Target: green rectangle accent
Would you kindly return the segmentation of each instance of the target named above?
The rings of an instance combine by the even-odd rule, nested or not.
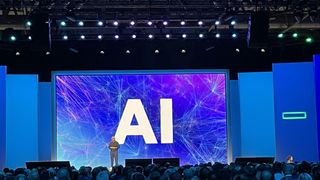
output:
[[[283,112],[282,115],[282,119],[285,120],[303,120],[307,118],[307,113],[305,112]]]

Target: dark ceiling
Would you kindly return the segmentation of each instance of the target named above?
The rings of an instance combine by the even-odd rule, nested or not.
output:
[[[320,22],[319,18],[320,0],[164,0],[47,0],[0,0],[0,64],[7,65],[9,73],[25,73],[40,74],[40,81],[50,81],[51,70],[84,70],[161,69],[230,69],[232,79],[237,79],[237,72],[248,71],[271,71],[272,63],[283,62],[312,61],[312,55],[320,52]],[[264,52],[259,48],[248,48],[246,43],[248,27],[248,19],[251,13],[260,11],[269,12],[269,40]],[[30,27],[26,26],[25,22],[38,14],[46,14],[51,21],[50,35],[51,48],[47,49],[32,42],[27,39],[30,34]],[[17,34],[17,41],[9,42],[4,37],[8,30]],[[314,42],[310,44],[305,43],[305,37],[313,37]],[[238,36],[235,40],[230,37],[232,32],[237,32]],[[285,37],[281,40],[275,36],[280,33],[284,33]],[[299,38],[291,38],[293,32],[299,32]],[[164,38],[167,33],[172,35],[170,41]],[[221,38],[215,38],[215,33],[221,33]],[[131,39],[131,34],[137,34],[137,39]],[[148,39],[148,34],[154,34],[154,39]],[[80,40],[80,35],[85,35],[87,40]],[[183,33],[188,35],[186,39],[180,38]],[[118,27],[113,25],[113,21],[119,21]],[[63,35],[68,35],[68,41],[62,39]],[[66,26],[60,26],[61,21],[66,21]],[[104,26],[98,26],[97,21],[102,21]],[[204,33],[204,38],[199,39],[199,33]],[[163,21],[169,21],[167,26],[162,25]],[[186,21],[186,25],[181,26],[181,20]],[[236,21],[236,25],[230,26],[232,20]],[[135,21],[135,26],[130,26],[130,21]],[[117,40],[113,39],[116,34],[121,37]],[[85,24],[82,26],[77,25],[81,20]],[[221,22],[218,26],[214,24],[217,20]],[[103,38],[100,40],[96,37],[101,34]],[[198,25],[199,20],[203,21],[203,25]],[[147,21],[152,21],[152,26],[148,25]],[[131,53],[126,53],[128,49]],[[160,53],[155,53],[156,49]]]
[[[290,43],[285,40],[274,39],[278,41],[278,45],[266,48],[264,53],[261,49],[247,48],[246,42],[242,40],[212,40],[204,39],[202,40],[138,40],[134,41],[130,40],[108,41],[71,41],[65,42],[61,41],[53,43],[52,51],[46,56],[46,52],[32,51],[32,46],[25,45],[27,48],[22,49],[0,50],[1,57],[0,64],[8,66],[8,73],[16,73],[39,74],[40,81],[50,81],[51,71],[72,70],[128,70],[135,69],[139,70],[168,69],[229,69],[231,74],[231,79],[237,79],[237,72],[272,71],[272,63],[312,61],[313,54],[320,53],[320,43],[307,44],[298,40]],[[20,55],[16,55],[18,51]]]

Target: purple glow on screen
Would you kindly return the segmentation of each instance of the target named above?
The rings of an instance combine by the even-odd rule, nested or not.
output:
[[[227,162],[227,130],[226,97],[226,73],[218,73],[148,74],[102,74],[86,73],[88,74],[55,75],[57,134],[57,160],[70,160],[72,164],[77,167],[84,165],[96,166],[101,165],[110,166],[109,150],[107,146],[111,138],[115,133],[126,103],[128,99],[141,99],[155,135],[159,144],[145,144],[143,136],[127,136],[125,143],[119,148],[119,163],[124,164],[124,159],[141,158],[162,158],[175,157],[180,158],[180,164],[194,164],[204,162]],[[161,144],[160,137],[160,98],[171,98],[173,107],[173,144]]]

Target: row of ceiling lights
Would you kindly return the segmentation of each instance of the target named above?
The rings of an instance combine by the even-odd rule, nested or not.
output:
[[[312,36],[306,36],[305,41],[307,43],[312,43],[314,40]],[[295,32],[291,34],[291,37],[295,39],[299,38],[299,34],[296,32]],[[280,33],[276,36],[280,39],[286,38],[284,37],[286,36],[285,33]]]
[[[305,41],[307,43],[312,43],[314,40],[312,36],[306,36]],[[291,34],[291,37],[295,39],[299,38],[299,34],[296,32],[295,32]],[[280,39],[282,39],[286,36],[285,35],[284,33],[280,33],[276,36]],[[17,39],[18,38],[14,35],[11,35],[10,38],[11,41],[16,41]],[[233,33],[232,32],[231,37],[234,38],[234,39],[238,37],[238,35],[237,33]],[[86,36],[84,35],[80,35],[79,39],[81,40],[85,40],[86,38]],[[206,36],[202,33],[201,33],[197,36],[201,39],[205,37]],[[153,34],[149,34],[148,36],[147,34],[147,38],[152,39],[155,37]],[[164,38],[170,39],[172,36],[169,34],[165,34]],[[63,40],[67,40],[70,38],[66,35],[63,35],[62,38]],[[180,36],[184,39],[185,39],[189,36],[187,34],[183,34]],[[134,34],[130,36],[132,39],[136,39],[138,35]],[[103,39],[103,35],[98,35],[97,38],[98,40],[102,40]],[[220,38],[221,36],[221,34],[220,33],[216,33],[215,36],[216,38]],[[118,39],[121,37],[118,35],[114,35],[114,39]],[[32,37],[30,36],[27,37],[29,38],[27,39],[32,40]]]
[[[149,34],[148,33],[147,38],[152,39],[156,36],[152,34]],[[198,34],[199,35],[197,36],[201,39],[205,37],[206,36],[202,33]],[[84,40],[86,39],[86,36],[85,35],[81,35],[80,34],[79,39]],[[232,33],[231,36],[233,38],[237,38],[238,36],[238,34],[236,33]],[[164,37],[168,39],[169,39],[173,36],[169,34],[165,34]],[[62,38],[63,40],[67,40],[70,38],[66,35],[63,35]],[[189,36],[187,34],[183,34],[180,36],[184,39],[185,39]],[[220,33],[216,33],[215,36],[216,38],[220,38],[221,36],[221,34]],[[132,34],[131,37],[132,39],[136,39],[137,37],[137,35],[136,34]],[[101,40],[103,39],[103,35],[99,35],[98,34],[97,39]],[[114,34],[114,39],[119,39],[120,37],[120,36],[116,34],[115,36]]]
[[[186,49],[182,49],[181,48],[180,53],[183,54],[187,53],[187,50]],[[259,50],[261,53],[265,53],[266,51],[266,49],[262,48]],[[159,54],[160,52],[160,50],[159,49],[155,49],[154,52],[155,54]],[[128,49],[124,52],[127,54],[131,54],[131,50]],[[239,48],[235,48],[234,51],[238,53],[240,53],[240,49]],[[19,52],[18,50],[15,54],[16,56],[20,56],[21,54],[20,50]],[[100,50],[99,53],[100,54],[105,54],[105,51],[104,50]],[[51,54],[50,51],[48,51],[44,53],[46,54],[44,55],[49,55]]]
[[[304,42],[311,43],[314,41],[312,37],[311,36],[307,36]],[[282,33],[278,33],[278,38],[284,38],[286,34]],[[101,21],[97,21],[97,25],[99,26],[103,26],[105,22]],[[27,19],[26,24],[28,27],[32,26],[32,22],[28,20]],[[238,36],[238,34],[234,32],[231,35],[232,38],[237,38]],[[149,39],[153,39],[155,35],[151,34],[146,35]],[[295,32],[292,35],[293,38],[298,38],[299,34]],[[61,21],[60,24],[61,26],[65,26],[67,25],[66,21]],[[10,38],[11,41],[16,41],[16,36],[12,35]],[[114,26],[118,26],[119,24],[119,22],[115,20],[114,19],[113,24]],[[84,26],[84,21],[78,21],[78,25],[80,26]],[[63,40],[67,40],[70,38],[66,35],[63,35],[62,38]],[[205,34],[201,33],[197,35],[200,38],[204,38]],[[205,23],[203,21],[199,20],[198,23],[199,26],[201,26]],[[86,38],[86,36],[84,35],[80,35],[80,39],[83,40],[87,39]],[[182,20],[181,19],[180,23],[182,26],[186,24],[186,21]],[[215,36],[216,38],[220,38],[221,36],[221,34],[220,33],[216,33]],[[131,37],[132,39],[136,39],[137,37],[137,35],[136,34],[132,34]],[[165,38],[170,39],[171,37],[171,35],[169,34],[165,34]],[[180,36],[184,39],[186,39],[187,38],[187,34],[183,34]],[[134,21],[130,21],[130,25],[133,26],[137,23]],[[103,35],[98,35],[97,38],[98,39],[100,40],[103,39]],[[236,21],[232,20],[230,23],[232,26],[236,24]],[[118,34],[114,35],[114,39],[119,39],[120,37]],[[216,20],[214,24],[216,25],[220,25],[220,21]],[[147,23],[150,27],[153,23],[152,21],[147,21]],[[162,21],[163,25],[168,25],[168,21]],[[28,40],[32,40],[32,36],[28,36]]]
[[[116,20],[115,20],[113,21],[112,22],[113,26],[119,26],[120,24],[120,22]],[[97,21],[97,26],[103,26],[106,24],[102,21]],[[187,21],[183,20],[181,20],[180,23],[181,26],[185,26],[187,23]],[[60,26],[67,26],[67,22],[65,21],[60,21]],[[77,22],[78,26],[83,26],[85,25],[84,21],[79,21]],[[204,21],[199,20],[197,23],[199,26],[203,26],[204,25]],[[132,26],[136,25],[136,21],[133,21],[133,20],[129,22],[129,25]],[[152,26],[154,22],[152,21],[148,21],[145,23],[149,26]],[[169,25],[169,21],[162,21],[162,24],[165,26]],[[234,20],[232,20],[229,24],[233,26],[236,25],[236,21]],[[214,26],[215,24],[216,26],[220,25],[220,20],[219,22],[218,20],[214,22]],[[31,21],[27,21],[27,26],[31,26],[32,25]]]

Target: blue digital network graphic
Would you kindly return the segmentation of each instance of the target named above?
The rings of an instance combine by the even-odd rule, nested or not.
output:
[[[226,92],[226,74],[213,72],[203,73],[187,73],[127,74],[90,73],[80,74],[58,74],[54,76],[55,80],[57,135],[57,160],[69,160],[76,168],[82,165],[99,166],[110,166],[110,159],[108,145],[111,138],[115,134],[126,103],[128,99],[141,99],[145,110],[157,140],[159,144],[146,144],[142,136],[128,136],[119,149],[119,163],[124,164],[125,159],[140,158],[159,158],[178,157],[182,165],[187,164],[195,164],[205,162],[227,162],[227,133]],[[173,124],[173,144],[161,144],[160,119],[160,98],[172,98]],[[134,118],[132,124],[138,123]]]

